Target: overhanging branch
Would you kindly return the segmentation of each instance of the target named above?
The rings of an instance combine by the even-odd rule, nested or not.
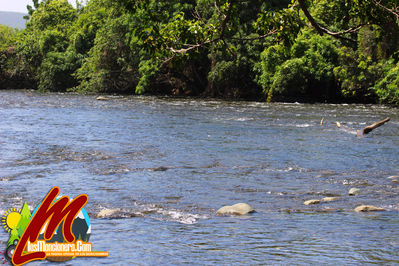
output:
[[[381,1],[378,1],[374,0],[373,2],[378,6],[385,10],[386,11],[394,15],[398,20],[399,18],[399,7],[397,6],[396,5],[395,9],[391,9],[382,4],[381,5]]]
[[[368,23],[363,24],[356,26],[340,32],[333,32],[319,24],[310,13],[306,7],[305,2],[304,0],[298,0],[299,5],[301,9],[312,26],[320,35],[327,34],[336,38],[348,41],[355,42],[357,42],[355,40],[348,38],[344,36],[343,35],[356,32],[361,28],[366,25],[368,25]]]

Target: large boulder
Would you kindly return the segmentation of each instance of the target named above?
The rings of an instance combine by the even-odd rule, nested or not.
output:
[[[221,208],[217,211],[217,215],[243,215],[254,212],[255,210],[249,205],[245,203],[238,203],[231,206],[225,206]]]
[[[102,209],[97,215],[97,218],[105,218],[113,216],[113,215],[119,211],[119,209],[112,209],[104,208],[106,209]]]

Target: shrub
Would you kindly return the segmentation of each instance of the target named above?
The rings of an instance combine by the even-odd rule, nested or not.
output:
[[[385,103],[399,105],[399,63],[398,63],[393,67],[392,67],[384,77],[374,86],[375,92],[378,96],[381,103]]]
[[[269,100],[288,100],[299,97],[299,100],[311,100],[324,101],[333,99],[337,93],[334,89],[334,78],[333,69],[337,64],[338,58],[338,54],[335,41],[328,37],[323,37],[309,32],[305,32],[297,38],[294,45],[287,51],[282,46],[278,45],[267,48],[262,54],[261,58],[262,72],[260,82]]]

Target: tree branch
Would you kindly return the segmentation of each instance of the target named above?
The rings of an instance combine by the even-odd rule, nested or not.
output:
[[[399,9],[397,5],[395,8],[396,9],[391,9],[387,7],[382,4],[381,5],[381,1],[378,1],[374,0],[375,4],[383,9],[388,12],[396,16],[397,19],[399,19]]]
[[[185,53],[193,49],[198,48],[204,45],[215,42],[221,39],[219,38],[211,40],[196,44],[184,44],[189,47],[186,48],[176,49],[172,47],[167,47],[169,50],[176,54],[181,53]]]
[[[369,133],[376,128],[377,128],[383,125],[391,119],[388,117],[371,125],[365,127],[361,130],[357,132],[358,136],[363,136]]]
[[[361,28],[366,25],[368,25],[368,23],[359,25],[355,27],[350,28],[344,31],[338,32],[333,32],[322,26],[315,20],[306,7],[305,2],[304,0],[298,0],[299,5],[301,9],[309,21],[313,28],[322,36],[324,33],[334,37],[340,39],[353,42],[357,42],[355,40],[342,36],[343,35],[349,33],[353,33],[357,31]]]
[[[309,21],[310,23],[316,30],[320,35],[323,35],[325,32],[321,27],[315,20],[306,7],[305,2],[304,0],[298,0],[299,5],[305,15]]]
[[[232,40],[245,41],[250,41],[263,39],[272,35],[276,33],[277,31],[278,30],[274,29],[263,35],[258,36],[254,37],[241,38],[233,37],[229,38]]]
[[[225,16],[224,20],[222,21],[221,28],[221,32],[219,37],[222,41],[224,38],[224,36],[228,20],[230,19],[231,14],[233,5],[233,1],[231,1],[231,3],[229,5],[227,13]]]

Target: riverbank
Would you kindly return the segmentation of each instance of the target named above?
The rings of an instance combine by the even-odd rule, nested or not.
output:
[[[90,97],[100,101],[106,101],[114,98],[145,97],[149,98],[153,97],[157,99],[191,100],[218,101],[235,102],[239,103],[242,102],[255,103],[294,104],[313,104],[318,105],[320,104],[351,105],[378,106],[396,108],[399,106],[395,104],[390,104],[367,102],[347,101],[340,99],[343,101],[328,101],[320,102],[307,98],[297,99],[293,98],[282,101],[278,101],[268,102],[264,97],[260,96],[257,98],[245,98],[223,97],[213,97],[205,95],[185,95],[168,94],[156,93],[152,94],[148,93],[143,94],[121,93],[98,93],[94,92],[88,93],[84,93],[71,91],[65,92],[61,92],[41,91],[37,89],[29,89],[23,88],[13,89],[10,88],[6,89],[0,89],[0,91],[7,91],[14,92],[19,91],[28,94],[33,94],[44,95],[53,93],[63,95],[70,95]]]

